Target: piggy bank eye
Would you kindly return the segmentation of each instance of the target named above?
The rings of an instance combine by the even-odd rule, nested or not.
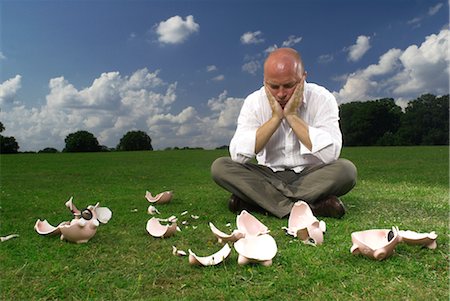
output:
[[[92,212],[91,210],[86,208],[87,209],[83,209],[81,213],[81,217],[85,219],[86,220],[91,220],[93,216]]]
[[[389,243],[394,237],[394,233],[391,229],[391,231],[389,231],[387,237]]]

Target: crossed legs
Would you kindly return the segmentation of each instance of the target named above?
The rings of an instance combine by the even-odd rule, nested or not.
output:
[[[260,207],[280,218],[289,214],[294,203],[299,200],[303,200],[308,203],[313,204],[331,195],[341,196],[347,193],[355,186],[357,173],[356,168],[353,163],[345,159],[339,159],[331,163],[307,168],[298,174],[291,170],[278,172],[274,172],[268,167],[251,163],[247,163],[243,164],[232,161],[230,157],[222,157],[215,160],[211,167],[212,178],[217,184],[246,202]]]

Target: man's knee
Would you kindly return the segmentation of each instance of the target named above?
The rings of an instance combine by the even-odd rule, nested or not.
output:
[[[340,159],[335,163],[339,164],[339,169],[340,167],[339,174],[339,178],[346,182],[349,186],[353,187],[356,185],[357,175],[357,169],[355,165],[350,161],[346,159]]]
[[[211,175],[214,181],[218,182],[217,181],[223,178],[224,174],[226,173],[227,167],[229,164],[231,160],[231,158],[227,157],[221,157],[219,158],[218,158],[212,163],[211,168]]]

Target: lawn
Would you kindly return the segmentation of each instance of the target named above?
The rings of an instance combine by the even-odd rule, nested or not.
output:
[[[323,245],[316,247],[306,245],[286,235],[281,228],[287,225],[287,220],[259,214],[255,214],[270,230],[278,245],[278,252],[271,266],[251,265],[239,266],[234,248],[230,259],[214,267],[198,267],[189,265],[187,257],[172,256],[172,245],[186,251],[190,248],[200,256],[210,255],[221,248],[207,225],[211,221],[225,233],[235,229],[236,215],[227,210],[226,203],[229,194],[217,186],[210,178],[209,168],[214,159],[228,154],[222,150],[184,150],[141,152],[26,154],[0,156],[0,236],[17,233],[20,237],[0,243],[0,300],[56,299],[63,300],[358,300],[449,300],[449,294],[449,219],[449,147],[371,147],[367,148],[345,148],[342,156],[353,161],[358,168],[358,183],[354,190],[342,198],[348,210],[343,220],[324,218],[327,228]],[[393,256],[381,262],[350,254],[351,232],[377,228],[390,228],[395,225],[401,229],[422,232],[436,231],[438,248],[434,250],[403,244],[398,245]],[[100,226],[96,235],[87,244],[76,244],[60,241],[58,237],[40,236],[32,229],[37,219],[47,219],[53,226],[70,219],[71,215],[63,204],[71,195],[79,208],[98,202],[114,211],[109,224]],[[190,224],[180,226],[182,231],[167,239],[153,238],[145,231],[148,203],[144,197],[146,190],[156,193],[168,190],[174,191],[174,199],[168,204],[157,206],[163,218],[174,215]],[[199,219],[190,218],[191,214],[198,215]]]

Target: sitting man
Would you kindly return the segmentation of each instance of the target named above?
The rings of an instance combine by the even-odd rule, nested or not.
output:
[[[339,126],[339,112],[337,103],[333,95],[323,87],[305,81],[306,73],[300,54],[292,48],[280,48],[269,54],[264,64],[264,86],[251,94],[246,98],[240,112],[236,131],[230,143],[230,157],[216,158],[211,167],[212,177],[217,184],[232,193],[228,206],[233,213],[243,210],[263,210],[281,218],[288,216],[294,203],[300,200],[307,202],[316,216],[341,218],[345,213],[345,207],[338,198],[351,190],[356,184],[357,170],[353,163],[348,160],[339,158],[342,145],[342,136]],[[257,164],[251,162],[256,155]]]

